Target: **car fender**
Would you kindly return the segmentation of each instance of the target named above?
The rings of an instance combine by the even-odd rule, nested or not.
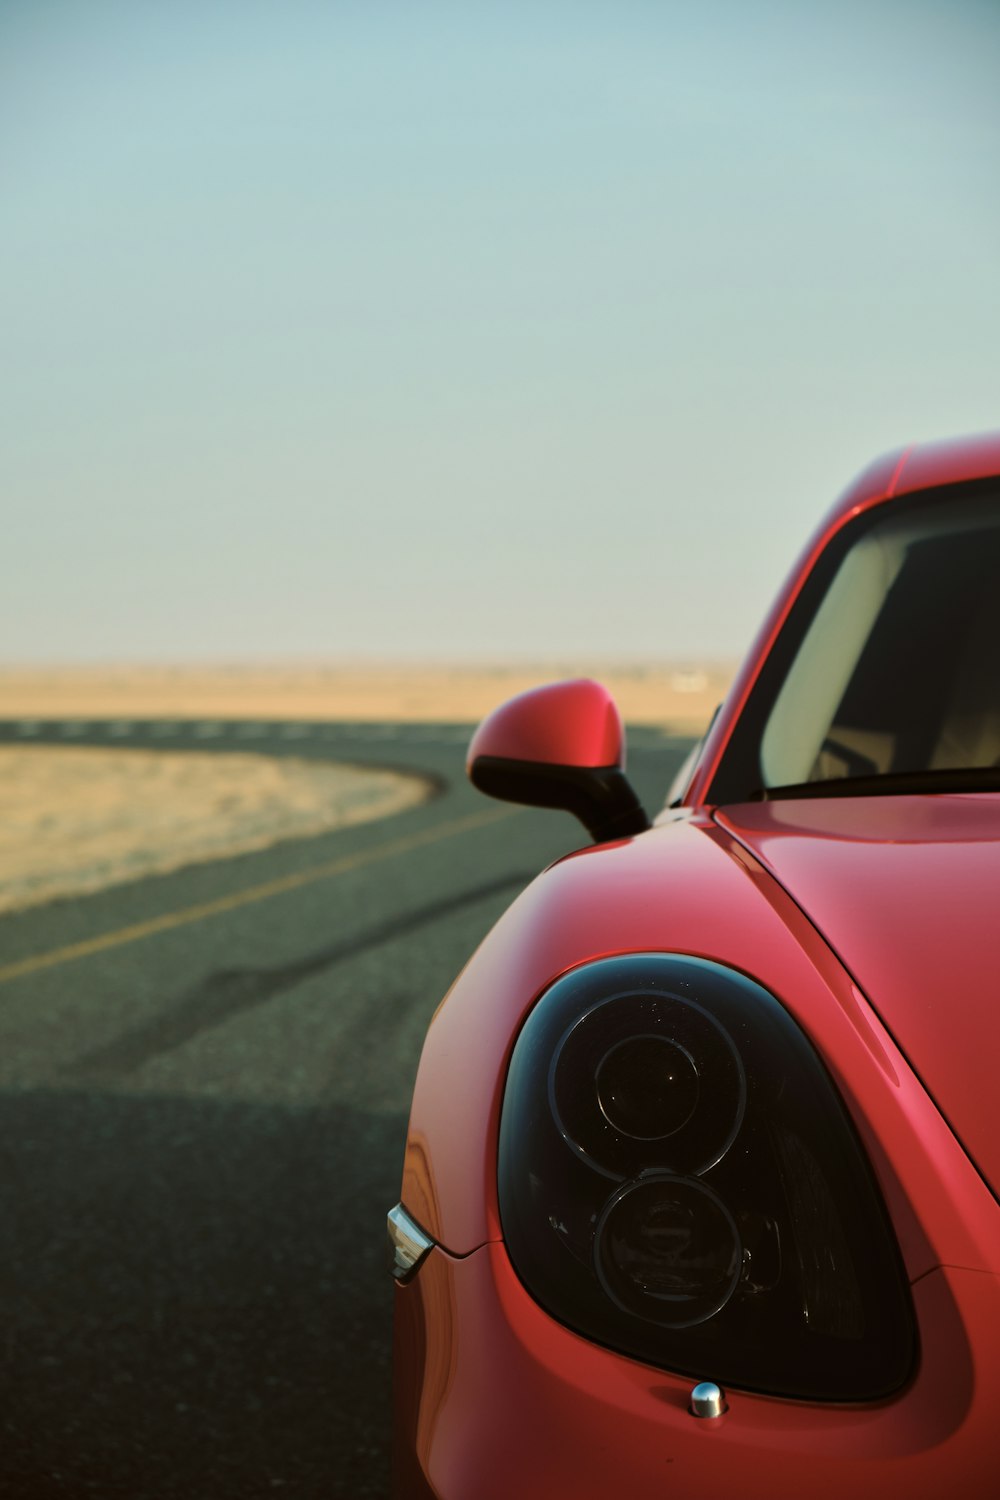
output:
[[[823,1058],[861,1135],[892,1218],[910,1281],[941,1265],[1000,1272],[1000,1208],[859,988],[777,879],[704,811],[680,814],[637,837],[579,851],[549,868],[522,893],[479,947],[442,1003],[428,1032],[415,1086],[404,1164],[402,1202],[435,1243],[459,1257],[503,1236],[497,1203],[496,1170],[499,1117],[509,1056],[521,1024],[537,999],[564,971],[615,953],[674,951],[728,965],[755,979],[788,1008]]]

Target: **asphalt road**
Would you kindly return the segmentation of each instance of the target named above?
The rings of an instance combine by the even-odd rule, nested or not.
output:
[[[426,1023],[454,975],[503,908],[544,865],[586,839],[568,815],[511,808],[479,797],[461,774],[468,731],[451,725],[81,724],[0,723],[0,742],[68,742],[252,751],[392,766],[429,775],[437,791],[428,803],[394,817],[0,918],[0,1497],[103,1496],[142,1500],[385,1495],[387,1488],[391,1285],[383,1260],[385,1211],[396,1201],[409,1097]],[[655,811],[688,743],[638,729],[630,738],[630,773],[648,808]]]

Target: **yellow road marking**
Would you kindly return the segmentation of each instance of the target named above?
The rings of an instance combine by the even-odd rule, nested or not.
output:
[[[476,827],[484,826],[510,815],[512,808],[500,808],[469,816],[351,855],[207,902],[184,908],[80,942],[59,948],[0,967],[0,984],[81,958],[139,941],[147,937],[178,928],[400,855]]]

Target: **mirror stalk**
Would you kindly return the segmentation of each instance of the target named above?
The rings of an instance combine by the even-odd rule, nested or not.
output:
[[[481,755],[472,762],[468,772],[473,785],[488,795],[502,800],[571,812],[583,823],[595,842],[601,843],[644,832],[651,826],[649,820],[624,772],[618,767],[580,767],[511,760],[506,758]]]

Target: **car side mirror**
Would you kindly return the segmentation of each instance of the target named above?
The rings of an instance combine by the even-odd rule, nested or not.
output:
[[[510,699],[485,718],[471,739],[466,770],[475,787],[493,797],[522,804],[566,810],[576,815],[597,843],[644,832],[651,824],[624,772],[625,736],[618,710],[609,691],[590,679],[574,679],[539,687]]]

